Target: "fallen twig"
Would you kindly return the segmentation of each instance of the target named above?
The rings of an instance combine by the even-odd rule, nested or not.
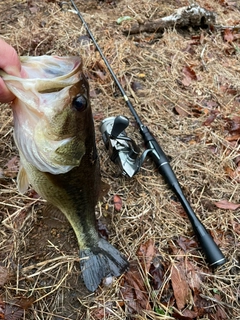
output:
[[[130,30],[125,30],[123,34],[137,34],[143,32],[151,33],[156,32],[160,32],[167,28],[174,27],[198,26],[207,25],[211,25],[215,23],[216,19],[216,14],[213,12],[199,6],[200,5],[193,4],[192,5],[185,7],[180,8],[176,10],[176,12],[169,16],[164,17],[156,20],[151,21],[147,21],[143,24],[133,25]]]

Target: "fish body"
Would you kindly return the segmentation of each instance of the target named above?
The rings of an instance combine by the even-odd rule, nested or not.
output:
[[[38,57],[21,57],[23,73],[23,78],[16,77],[0,73],[9,89],[16,97],[12,104],[14,119],[14,138],[20,154],[21,167],[18,176],[18,187],[21,193],[26,192],[29,182],[42,197],[62,211],[69,221],[76,235],[80,249],[80,267],[85,285],[91,291],[95,291],[103,278],[107,276],[119,276],[127,269],[128,263],[125,257],[113,246],[99,236],[96,226],[95,207],[97,203],[101,182],[99,161],[96,148],[94,126],[91,107],[89,100],[89,92],[88,83],[82,72],[82,63],[80,57],[63,57],[42,56]]]

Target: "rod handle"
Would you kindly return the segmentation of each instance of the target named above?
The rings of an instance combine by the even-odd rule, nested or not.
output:
[[[202,249],[210,266],[215,268],[225,263],[226,259],[220,249],[215,242],[204,226],[197,217],[184,195],[181,188],[176,176],[169,163],[167,157],[162,149],[156,140],[152,135],[147,127],[142,126],[140,131],[142,135],[145,142],[147,148],[152,150],[149,154],[155,163],[160,173],[164,178],[165,182],[169,185],[178,198],[182,205],[192,225],[194,231],[197,237]]]

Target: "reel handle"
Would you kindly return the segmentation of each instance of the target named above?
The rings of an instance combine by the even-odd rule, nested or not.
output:
[[[121,115],[116,117],[113,123],[112,132],[111,130],[110,138],[116,139],[128,126],[129,124],[129,119]]]

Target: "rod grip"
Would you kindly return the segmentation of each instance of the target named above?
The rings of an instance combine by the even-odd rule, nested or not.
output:
[[[194,231],[201,246],[202,250],[204,253],[207,261],[211,267],[215,268],[225,263],[226,259],[222,252],[206,229],[204,225],[201,222],[196,215],[185,197],[182,192],[180,185],[178,183],[174,185],[172,185],[172,189],[178,197],[192,225]]]
[[[178,198],[182,205],[192,225],[194,231],[197,237],[203,251],[206,257],[207,261],[211,267],[217,267],[225,263],[226,259],[221,251],[213,239],[204,226],[197,217],[184,195],[182,191],[181,187],[176,176],[169,163],[167,157],[162,149],[156,140],[152,135],[147,127],[143,126],[140,131],[142,135],[145,142],[147,148],[152,150],[149,154],[155,163],[160,173],[164,178],[165,182],[169,185]]]

